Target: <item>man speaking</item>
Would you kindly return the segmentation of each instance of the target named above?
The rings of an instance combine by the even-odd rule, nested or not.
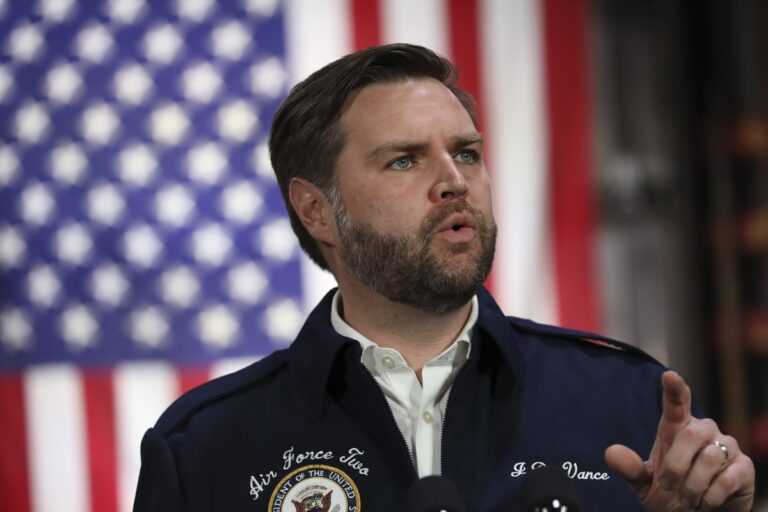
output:
[[[527,474],[545,466],[561,467],[575,483],[582,511],[750,510],[754,491],[754,467],[733,438],[723,434],[712,420],[692,416],[690,391],[681,377],[633,347],[597,336],[504,316],[482,284],[492,265],[496,233],[489,182],[472,99],[455,85],[456,73],[449,62],[426,49],[406,44],[369,48],[332,62],[295,87],[274,118],[270,140],[271,159],[299,242],[310,258],[335,276],[339,286],[317,305],[292,345],[241,371],[209,383],[182,396],[146,434],[142,444],[142,467],[135,503],[135,511],[404,511],[402,499],[417,478],[440,473],[454,481],[468,511],[518,511],[520,485]]]

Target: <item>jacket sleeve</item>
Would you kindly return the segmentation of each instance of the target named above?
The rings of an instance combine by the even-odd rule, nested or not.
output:
[[[152,428],[145,433],[141,445],[141,458],[142,462],[134,504],[133,512],[180,512],[184,510],[184,500],[182,488],[173,454],[167,441],[156,429]]]

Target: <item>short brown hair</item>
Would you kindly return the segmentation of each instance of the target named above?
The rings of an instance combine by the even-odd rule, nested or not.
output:
[[[476,126],[477,122],[475,103],[470,95],[455,84],[458,77],[455,67],[446,59],[424,47],[407,44],[389,44],[365,49],[345,56],[325,66],[294,87],[275,115],[272,124],[269,142],[271,160],[289,216],[291,224],[301,246],[311,259],[323,269],[328,268],[317,243],[305,229],[290,203],[288,191],[291,178],[300,177],[315,185],[329,198],[335,187],[335,164],[345,142],[345,136],[338,124],[344,105],[352,92],[373,84],[398,82],[411,78],[430,78],[440,81],[455,95],[467,111]]]

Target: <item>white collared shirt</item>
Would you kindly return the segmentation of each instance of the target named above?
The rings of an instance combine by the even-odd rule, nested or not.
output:
[[[409,367],[401,354],[395,349],[381,347],[361,334],[344,321],[339,314],[340,293],[337,291],[333,299],[331,322],[336,332],[359,342],[363,350],[361,360],[381,388],[392,411],[395,421],[401,432],[415,464],[419,477],[437,474],[441,472],[441,443],[443,422],[450,388],[460,368],[468,360],[470,349],[470,334],[478,315],[478,298],[473,296],[469,318],[460,334],[451,346],[428,362],[422,369],[422,382],[420,383],[414,370]]]

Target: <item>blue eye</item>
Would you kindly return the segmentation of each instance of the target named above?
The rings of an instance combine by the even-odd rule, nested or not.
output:
[[[403,156],[391,162],[388,166],[394,169],[403,170],[409,169],[413,164],[412,158],[407,156]]]
[[[455,154],[454,159],[460,163],[465,164],[470,164],[474,163],[478,160],[478,156],[476,152],[472,150],[462,150]]]

